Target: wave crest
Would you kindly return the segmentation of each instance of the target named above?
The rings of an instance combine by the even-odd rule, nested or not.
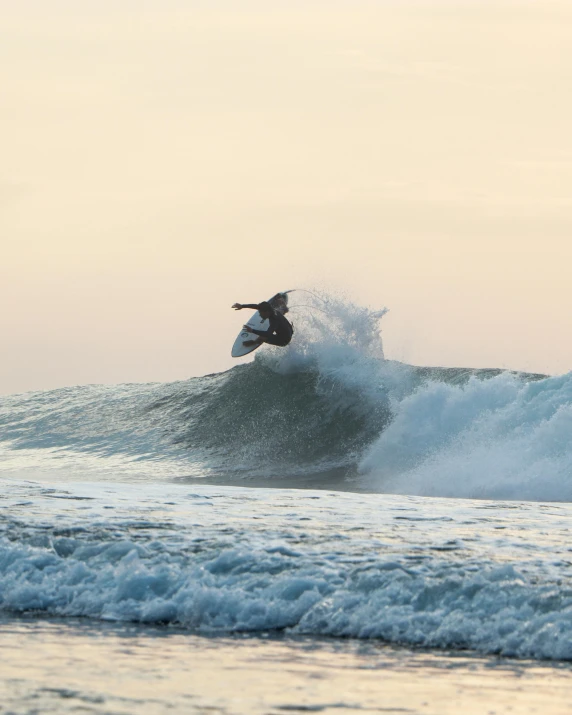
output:
[[[90,386],[4,397],[0,401],[0,470],[65,471],[68,479],[88,478],[166,480],[176,478],[204,478],[225,483],[247,477],[268,486],[292,485],[291,476],[308,476],[307,486],[339,487],[341,477],[351,489],[436,496],[553,500],[572,500],[572,374],[553,378],[491,370],[413,367],[384,359],[378,313],[331,297],[315,297],[313,305],[293,305],[291,314],[296,326],[295,339],[287,349],[261,349],[252,362],[219,374],[163,385]]]

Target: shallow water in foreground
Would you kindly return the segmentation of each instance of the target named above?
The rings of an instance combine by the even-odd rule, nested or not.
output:
[[[290,712],[349,713],[418,713],[424,715],[467,715],[489,713],[563,715],[570,709],[571,666],[437,652],[415,651],[375,643],[350,640],[260,636],[202,637],[178,630],[130,625],[113,625],[91,622],[13,618],[0,621],[0,646],[3,661],[0,682],[0,713],[23,713],[62,714],[70,713],[163,715],[169,713],[202,713],[248,715],[283,715]]]

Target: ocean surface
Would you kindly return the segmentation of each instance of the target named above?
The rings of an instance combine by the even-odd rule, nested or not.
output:
[[[310,296],[315,303],[292,309],[296,335],[288,349],[259,349],[253,361],[221,373],[168,384],[89,385],[0,397],[0,647],[5,655],[0,712],[330,712],[568,712],[572,655],[572,375],[550,377],[496,370],[415,367],[384,359],[380,333],[382,311],[375,312],[331,298]]]

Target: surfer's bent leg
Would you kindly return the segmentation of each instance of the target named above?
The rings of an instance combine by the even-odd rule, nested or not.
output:
[[[268,336],[264,336],[262,339],[265,343],[276,346],[283,347],[287,346],[291,340],[291,336],[287,337],[280,336],[276,335],[272,335]]]

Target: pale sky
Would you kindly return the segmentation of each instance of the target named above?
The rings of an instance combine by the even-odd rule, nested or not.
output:
[[[229,310],[231,303],[261,300],[286,288],[322,286],[347,292],[359,304],[391,308],[383,323],[386,356],[416,364],[501,367],[555,373],[572,369],[571,293],[572,235],[572,2],[487,0],[322,0],[0,0],[0,137],[1,336],[0,393],[99,382],[165,381],[219,371],[234,365],[229,352],[244,315]]]

